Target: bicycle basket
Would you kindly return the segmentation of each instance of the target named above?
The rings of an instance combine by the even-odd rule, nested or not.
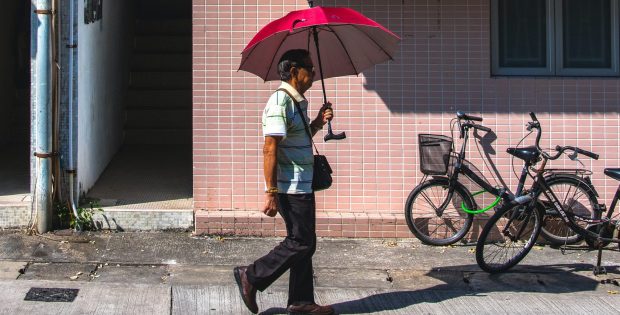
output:
[[[452,149],[452,145],[453,141],[451,137],[441,135],[425,134],[419,134],[420,166],[421,172],[427,175],[445,175],[447,172],[450,160]]]

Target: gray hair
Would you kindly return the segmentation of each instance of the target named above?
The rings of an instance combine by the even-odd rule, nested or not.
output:
[[[309,51],[302,49],[296,49],[287,51],[283,54],[278,63],[278,72],[282,81],[290,81],[291,77],[290,70],[293,66],[303,65],[305,59],[310,57]]]

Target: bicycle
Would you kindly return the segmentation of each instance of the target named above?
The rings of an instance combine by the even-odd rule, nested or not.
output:
[[[534,181],[528,193],[518,197],[502,205],[486,223],[478,239],[476,246],[476,260],[481,269],[491,273],[506,271],[520,262],[529,252],[534,245],[542,229],[543,216],[549,207],[553,208],[571,230],[587,240],[618,242],[618,239],[601,237],[601,233],[610,227],[613,209],[610,210],[605,218],[600,219],[605,207],[597,206],[594,217],[577,213],[580,207],[575,207],[571,200],[561,200],[558,196],[550,187],[550,183],[545,175],[546,167],[548,161],[557,159],[566,151],[584,155],[594,159],[598,159],[598,154],[572,146],[556,146],[557,153],[552,156],[540,148],[541,129],[540,124],[534,113],[530,113],[532,121],[528,123],[528,130],[537,129],[535,146],[515,150],[511,153],[531,166],[541,162],[539,169],[533,169],[535,173]],[[620,169],[608,169],[605,173],[617,179],[620,179]],[[620,193],[620,189],[612,204],[613,208]]]
[[[422,242],[428,245],[443,246],[453,244],[459,241],[469,232],[474,219],[474,215],[479,214],[496,207],[502,200],[508,202],[524,193],[524,187],[530,165],[526,160],[523,167],[515,195],[506,187],[494,187],[481,177],[476,174],[465,158],[466,147],[469,139],[469,131],[473,129],[489,132],[490,128],[474,123],[474,121],[481,122],[483,118],[468,115],[458,110],[456,122],[451,124],[453,130],[455,123],[459,125],[459,138],[463,139],[459,153],[453,153],[454,149],[452,137],[437,135],[423,134],[419,135],[421,170],[425,175],[421,183],[412,190],[407,199],[405,206],[405,218],[410,231]],[[574,191],[580,190],[585,192],[591,205],[588,209],[593,209],[597,204],[596,193],[589,181],[578,176],[566,173],[550,171],[546,175],[548,182],[555,187],[566,187]],[[479,207],[474,197],[482,193],[488,193],[494,196],[495,200],[489,205],[483,208]],[[473,194],[458,180],[461,174],[484,189]],[[579,241],[572,238],[564,238],[564,242],[569,242]],[[451,173],[447,172],[451,163],[453,167]],[[431,180],[426,180],[427,176],[433,176]],[[549,231],[549,235],[560,237]]]

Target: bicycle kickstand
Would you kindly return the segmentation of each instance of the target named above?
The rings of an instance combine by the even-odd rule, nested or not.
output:
[[[605,267],[601,266],[602,254],[603,247],[602,244],[599,244],[598,249],[597,265],[594,267],[593,268],[593,274],[596,276],[600,275],[607,274]]]

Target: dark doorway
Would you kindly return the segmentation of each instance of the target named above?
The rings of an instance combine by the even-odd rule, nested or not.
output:
[[[125,103],[124,143],[94,186],[88,193],[88,197],[99,200],[105,210],[188,210],[193,208],[192,189],[192,29],[191,19],[192,0],[135,0],[135,22],[130,71],[130,82]]]
[[[30,144],[30,2],[19,0],[5,0],[0,15],[0,70],[0,123],[0,211],[7,207],[13,208],[20,205],[29,204],[30,188],[30,161],[29,156]]]

